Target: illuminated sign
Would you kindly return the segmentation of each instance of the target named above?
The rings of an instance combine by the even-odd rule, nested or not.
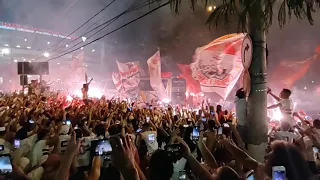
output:
[[[9,30],[18,31],[30,33],[34,33],[39,34],[56,37],[68,39],[74,39],[77,37],[75,36],[70,36],[64,35],[60,33],[49,30],[36,28],[33,27],[16,24],[8,23],[4,22],[0,22],[0,29],[4,29]]]

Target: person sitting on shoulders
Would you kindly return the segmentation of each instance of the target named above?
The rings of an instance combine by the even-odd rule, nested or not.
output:
[[[278,103],[270,106],[267,108],[270,109],[280,108],[281,113],[283,118],[282,121],[286,121],[289,123],[291,127],[295,125],[296,122],[292,116],[293,112],[293,102],[291,98],[290,99],[291,93],[292,92],[288,89],[284,89],[280,92],[280,96],[279,97],[275,95],[271,92],[271,89],[268,89],[268,94],[272,96],[274,99],[278,101]]]

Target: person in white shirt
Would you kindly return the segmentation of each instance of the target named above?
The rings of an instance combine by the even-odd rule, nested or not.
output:
[[[243,91],[243,87],[236,92],[236,95],[235,106],[237,125],[237,131],[238,131],[243,142],[247,142],[248,123],[247,114],[247,103],[245,95],[245,92]]]
[[[63,155],[65,151],[69,140],[70,140],[71,136],[68,133],[70,129],[68,125],[63,125],[61,128],[59,137],[59,141],[57,149],[58,154]]]
[[[158,149],[157,132],[158,131],[152,131],[151,132],[149,123],[145,123],[144,125],[143,123],[142,129],[138,137],[137,138],[137,146],[140,147],[142,139],[144,141],[147,148],[148,154],[150,155]]]
[[[282,114],[282,121],[285,121],[289,123],[291,127],[295,125],[296,123],[292,115],[293,113],[293,102],[291,98],[290,99],[291,93],[292,92],[288,89],[284,89],[280,92],[280,96],[279,97],[273,94],[269,88],[268,90],[268,94],[278,101],[278,103],[270,106],[267,108],[270,109],[280,108],[280,110]]]
[[[96,137],[96,135],[90,131],[89,131],[87,127],[84,127],[82,131],[82,129],[75,129],[76,137],[76,138],[80,140],[81,143],[78,154],[76,157],[75,162],[75,166],[79,168],[80,167],[85,167],[89,165],[90,163],[90,151],[91,141],[95,139]],[[83,131],[87,131],[87,134],[89,134],[89,136],[83,137]]]

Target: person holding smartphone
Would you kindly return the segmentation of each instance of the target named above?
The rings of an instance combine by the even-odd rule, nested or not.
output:
[[[148,154],[150,155],[158,149],[157,132],[152,130],[150,124],[148,123],[144,123],[142,126],[141,130],[138,136],[137,137],[137,145],[139,148],[143,140],[147,148]]]
[[[70,140],[71,136],[68,134],[70,129],[70,126],[68,125],[63,125],[61,128],[59,137],[59,141],[57,150],[60,155],[64,154],[65,151],[69,140]]]

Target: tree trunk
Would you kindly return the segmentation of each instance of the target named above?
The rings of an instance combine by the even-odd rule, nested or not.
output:
[[[248,114],[249,122],[249,150],[250,155],[258,161],[262,162],[265,154],[265,150],[267,142],[267,134],[268,130],[267,119],[267,91],[266,56],[266,32],[264,26],[265,22],[263,16],[264,0],[255,0],[250,9],[248,20],[248,30],[253,42],[253,52],[252,61],[251,65],[249,69],[251,82],[251,90],[250,95],[248,100],[249,110]]]

